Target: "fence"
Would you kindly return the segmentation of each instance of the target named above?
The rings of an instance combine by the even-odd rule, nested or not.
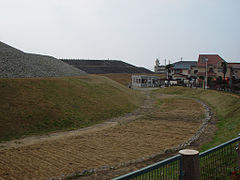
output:
[[[239,163],[238,161],[239,159],[237,151],[236,151],[239,145],[238,143],[240,142],[240,137],[239,137],[230,141],[218,146],[199,154],[201,173],[200,175],[201,179],[225,179],[230,178],[232,172],[239,170]]]
[[[236,138],[199,154],[198,159],[199,157],[199,164],[195,166],[200,168],[200,175],[199,179],[207,180],[210,179],[229,179],[233,178],[232,172],[240,171],[240,150],[236,148],[240,147],[240,137]],[[158,180],[156,179],[163,180],[184,180],[190,172],[183,167],[183,162],[184,156],[180,154],[146,167],[142,169],[136,171],[113,179],[114,180],[130,180],[128,179],[137,180]]]
[[[155,179],[163,179],[170,178],[173,180],[178,180],[181,175],[181,155],[177,155],[162,161],[146,167],[137,171],[119,177],[112,180],[126,180],[131,179],[136,180]]]

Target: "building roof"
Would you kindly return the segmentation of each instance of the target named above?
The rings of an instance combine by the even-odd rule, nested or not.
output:
[[[132,75],[132,77],[141,78],[149,78],[156,79],[160,79],[160,77],[159,76],[155,76],[149,75],[150,76],[146,75]]]
[[[216,64],[220,61],[224,61],[219,55],[215,54],[200,54],[198,60],[197,66],[199,67],[203,67],[206,66],[206,62],[203,60],[206,58],[208,59],[207,64],[210,65],[210,64],[212,65]]]
[[[188,69],[193,66],[196,66],[197,65],[197,61],[180,61],[173,64],[173,69]]]

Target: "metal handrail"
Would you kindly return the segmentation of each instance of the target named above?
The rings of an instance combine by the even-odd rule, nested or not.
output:
[[[145,174],[162,167],[176,161],[180,160],[179,165],[179,179],[181,180],[182,178],[183,173],[182,170],[182,156],[179,154],[174,156],[159,162],[148,166],[136,171],[120,176],[113,179],[111,180],[129,180],[129,179],[137,177]],[[217,146],[206,151],[202,152],[199,154],[199,158],[202,158],[223,148],[228,146],[239,141],[240,141],[240,136],[238,137],[233,139]]]
[[[139,176],[156,169],[160,167],[170,163],[181,159],[181,154],[180,156],[179,154],[174,156],[159,162],[148,166],[136,171],[120,176],[116,178],[111,179],[114,180],[125,180],[136,177],[137,176]]]
[[[220,149],[230,144],[234,143],[238,141],[240,141],[240,136],[224,143],[214,147],[206,151],[202,152],[199,154],[199,158],[201,158],[207,155]]]

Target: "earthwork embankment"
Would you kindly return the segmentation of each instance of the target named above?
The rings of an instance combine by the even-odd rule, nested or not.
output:
[[[68,175],[74,172],[80,172],[87,169],[95,169],[104,167],[116,167],[127,162],[129,163],[151,157],[152,155],[164,152],[166,149],[170,149],[186,142],[196,133],[201,126],[204,115],[204,109],[202,105],[192,99],[172,96],[162,96],[154,95],[155,97],[148,96],[144,105],[133,113],[123,117],[109,121],[102,126],[97,126],[78,131],[68,136],[59,136],[59,138],[54,138],[34,143],[30,145],[20,145],[27,142],[16,141],[17,145],[14,147],[2,149],[0,157],[1,164],[0,171],[0,175],[1,179],[8,178],[16,179],[20,177],[23,179],[44,179],[56,176],[64,175]],[[186,106],[180,106],[183,102]]]

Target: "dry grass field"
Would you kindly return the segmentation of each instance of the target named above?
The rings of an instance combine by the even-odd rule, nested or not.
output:
[[[217,119],[216,124],[217,130],[213,137],[211,141],[206,144],[203,145],[202,150],[206,150],[210,148],[220,144],[237,137],[240,131],[240,96],[236,94],[233,94],[225,92],[221,92],[213,90],[195,89],[180,87],[172,87],[170,88],[160,89],[159,88],[158,93],[162,93],[166,94],[175,95],[183,97],[191,97],[199,99],[208,104],[215,111],[216,119]]]
[[[0,149],[0,179],[47,179],[52,177],[92,168],[97,168],[106,165],[115,165],[119,163],[140,158],[161,152],[165,149],[178,145],[189,139],[195,133],[199,127],[203,116],[203,109],[200,104],[190,99],[174,97],[175,96],[159,96],[154,94],[155,100],[149,99],[147,103],[139,109],[139,114],[125,117],[114,122],[109,122],[111,125],[93,128],[84,130],[74,135],[56,139],[52,139],[42,142],[36,142],[31,145],[26,145],[16,144],[15,147]],[[178,112],[178,116],[174,115]]]

